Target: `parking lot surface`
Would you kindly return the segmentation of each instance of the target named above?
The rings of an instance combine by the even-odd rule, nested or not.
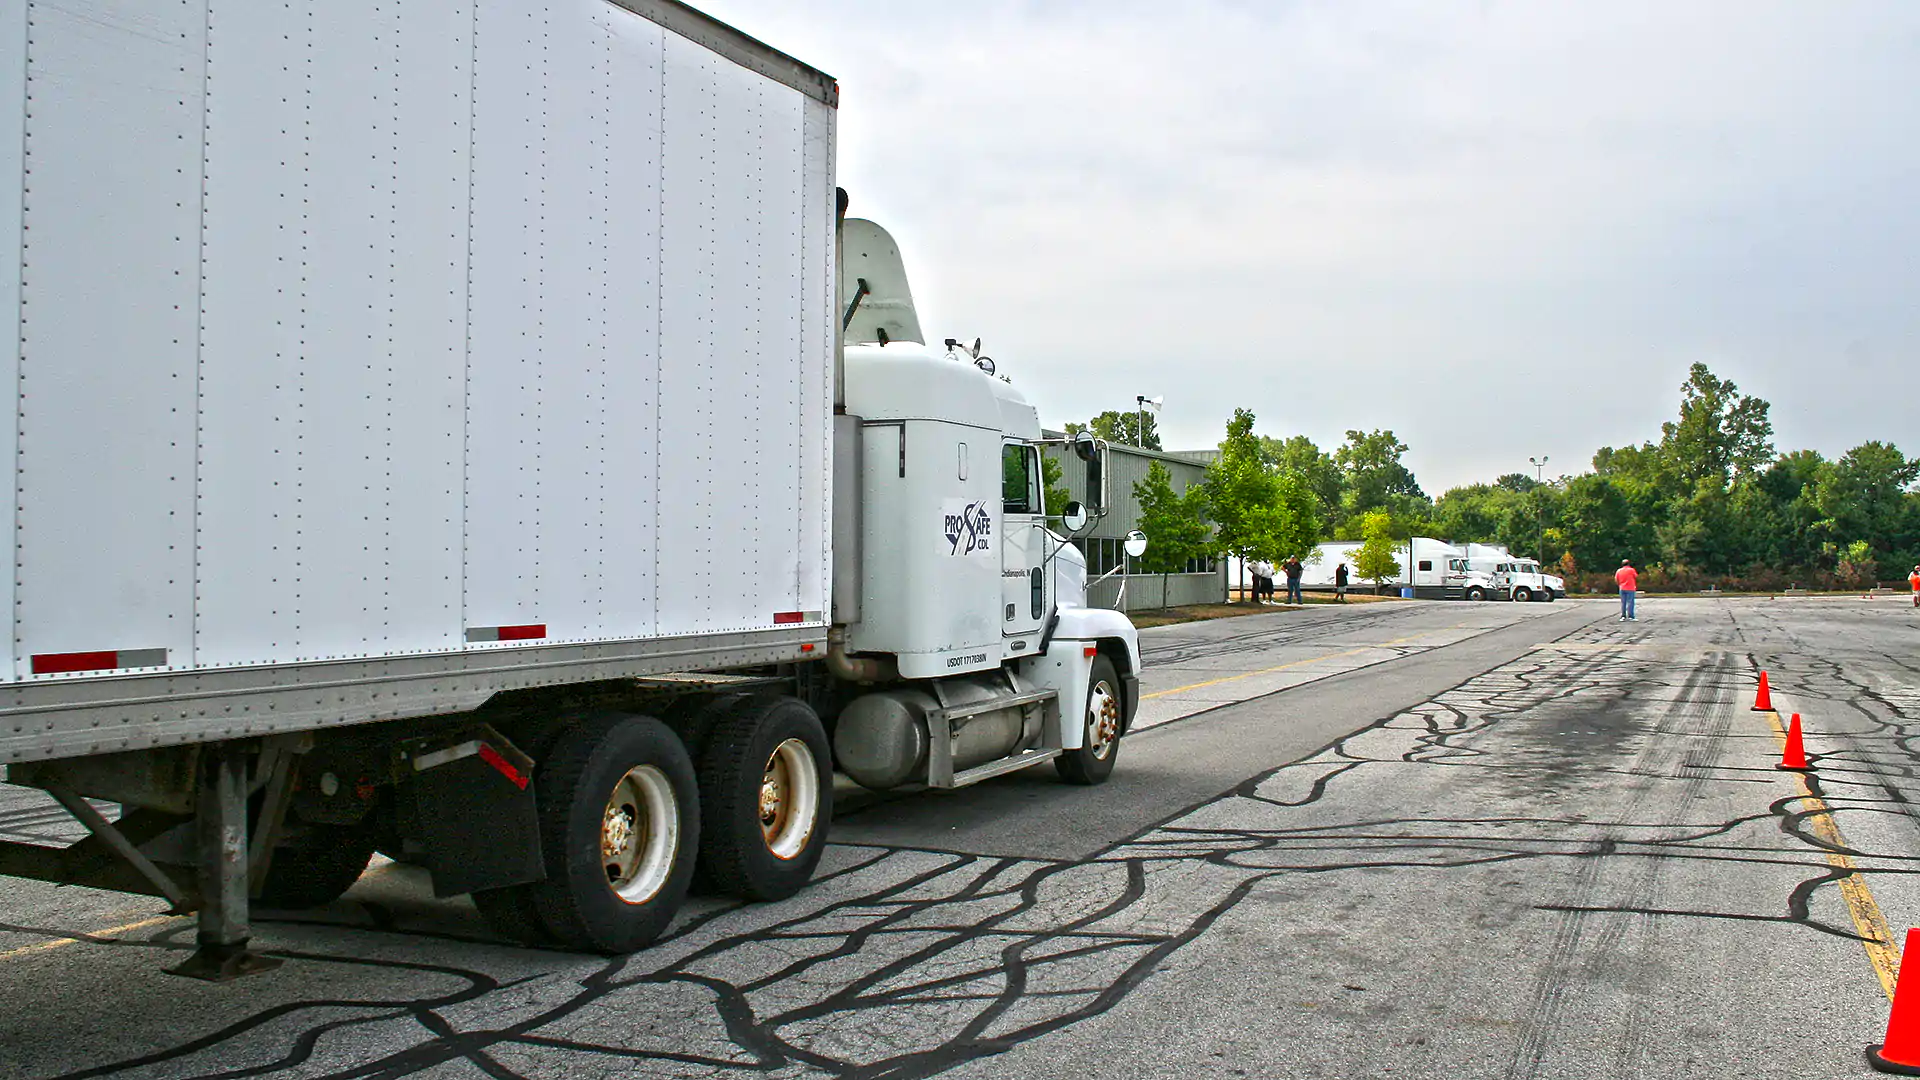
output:
[[[1888,941],[1920,916],[1914,741],[1920,729],[1920,614],[1900,601],[1654,600],[1628,625],[1606,604],[1385,604],[1268,614],[1144,631],[1146,700],[1113,780],[1097,789],[1070,789],[1035,771],[956,792],[863,800],[843,813],[819,881],[788,902],[744,907],[701,901],[661,946],[617,960],[516,948],[491,939],[466,900],[435,900],[418,870],[384,863],[327,910],[263,918],[259,944],[290,961],[275,972],[222,987],[171,979],[159,968],[192,942],[192,925],[144,899],[8,880],[0,894],[0,1076],[612,1077],[616,1076],[1073,1077],[1812,1077],[1868,1075],[1860,1051],[1881,1038],[1897,956]],[[0,830],[56,840],[72,830],[40,802],[10,794],[0,804]],[[1778,771],[1783,720],[1801,712],[1814,771]],[[1764,668],[1781,716],[1749,708]]]

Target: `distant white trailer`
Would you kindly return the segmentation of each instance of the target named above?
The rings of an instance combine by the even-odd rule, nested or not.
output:
[[[1465,554],[1447,542],[1428,537],[1414,537],[1396,547],[1393,558],[1399,567],[1398,573],[1383,580],[1383,586],[1399,589],[1412,585],[1415,597],[1440,599],[1460,596],[1459,584],[1449,578],[1450,564]],[[1318,589],[1333,589],[1337,567],[1343,563],[1348,567],[1350,588],[1371,588],[1374,581],[1359,574],[1357,558],[1363,543],[1356,541],[1331,541],[1317,546],[1317,559],[1308,562],[1302,587]]]

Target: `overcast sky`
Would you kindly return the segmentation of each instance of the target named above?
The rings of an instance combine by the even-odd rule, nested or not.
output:
[[[839,77],[841,176],[856,214],[880,221],[900,242],[929,336],[978,337],[1052,425],[1162,394],[1168,448],[1212,447],[1236,404],[1254,408],[1262,434],[1306,433],[1328,448],[1349,428],[1391,428],[1412,447],[1408,460],[1429,493],[1526,468],[1529,455],[1550,454],[1549,475],[1586,470],[1594,448],[1656,438],[1693,360],[1772,402],[1778,445],[1837,454],[1870,437],[1920,449],[1920,3],[1291,3],[1003,2],[874,4],[873,0],[696,0],[697,6]]]

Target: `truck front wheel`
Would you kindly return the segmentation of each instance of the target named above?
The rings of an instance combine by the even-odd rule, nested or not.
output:
[[[707,733],[699,777],[705,825],[700,854],[702,876],[717,892],[755,901],[779,900],[794,894],[809,881],[825,849],[832,810],[833,780],[829,743],[819,718],[808,705],[791,697],[744,701],[716,721]]]
[[[1512,595],[1512,600],[1516,602],[1530,602],[1534,599],[1532,591],[1524,586],[1514,588]]]
[[[1106,655],[1096,655],[1093,661],[1083,718],[1083,739],[1081,748],[1065,751],[1055,759],[1056,770],[1062,779],[1070,783],[1085,785],[1099,784],[1108,778],[1116,763],[1124,708],[1121,686],[1113,664]]]
[[[1486,593],[1484,589],[1479,587],[1472,587],[1467,590],[1465,595],[1467,600],[1477,602],[1482,601],[1486,599]]]
[[[649,717],[609,713],[583,719],[556,739],[536,775],[538,812],[547,879],[524,887],[532,911],[555,942],[569,948],[610,953],[630,952],[650,944],[668,925],[687,894],[694,868],[700,828],[697,788],[691,762],[678,738],[663,723]]]

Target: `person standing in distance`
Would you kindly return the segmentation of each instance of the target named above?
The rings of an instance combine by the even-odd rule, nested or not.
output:
[[[1346,595],[1349,578],[1348,566],[1343,562],[1336,566],[1334,578],[1337,600],[1342,603],[1346,602]],[[1916,585],[1916,597],[1920,597],[1920,585]],[[1916,599],[1916,605],[1920,607],[1920,599]],[[1916,568],[1916,572],[1920,572],[1920,568]]]
[[[1285,564],[1285,572],[1287,580],[1288,598],[1288,603],[1299,605],[1303,603],[1301,585],[1303,570],[1303,566],[1297,557],[1290,557]]]
[[[1629,560],[1623,559],[1620,569],[1616,571],[1616,581],[1619,587],[1621,606],[1621,621],[1637,621],[1635,610],[1635,603],[1637,588],[1637,573]]]
[[[1913,604],[1916,608],[1920,608],[1920,565],[1916,565],[1909,576],[1909,581],[1913,594]]]

